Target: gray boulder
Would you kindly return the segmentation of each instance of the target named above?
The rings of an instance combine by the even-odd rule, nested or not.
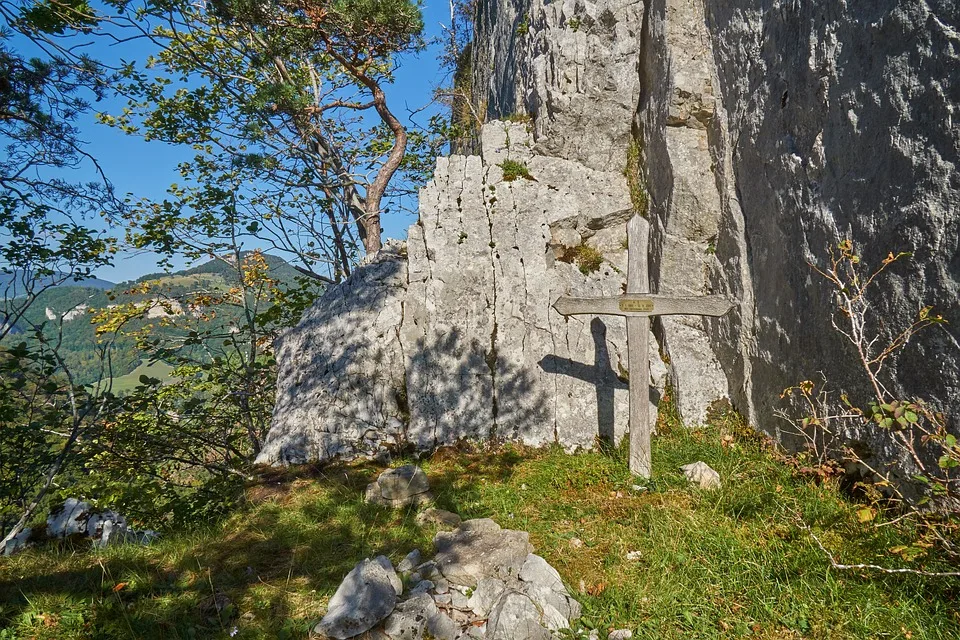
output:
[[[407,499],[415,495],[429,491],[430,487],[426,474],[417,465],[404,465],[404,466],[384,471],[378,478],[378,483],[383,497],[390,500]]]
[[[354,637],[372,628],[391,614],[396,604],[398,594],[402,586],[389,560],[382,555],[374,559],[366,559],[361,562],[346,576],[329,603],[327,613],[314,629],[316,633],[338,640]]]
[[[89,503],[73,498],[68,498],[60,508],[50,514],[47,519],[47,536],[53,538],[64,538],[75,535],[87,533],[88,520],[92,514],[91,507]]]
[[[439,532],[433,540],[437,551],[435,562],[443,576],[452,584],[473,587],[484,577],[511,578],[516,579],[527,557],[533,549],[527,532],[502,529],[490,518],[464,521],[457,530],[450,532]]]
[[[406,465],[401,467],[387,470],[380,474],[377,481],[367,486],[365,497],[366,502],[397,508],[412,505],[417,505],[430,502],[434,497],[429,490],[429,482],[424,472],[418,467],[414,465]]]

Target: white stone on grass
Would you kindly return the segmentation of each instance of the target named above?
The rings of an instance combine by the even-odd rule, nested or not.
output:
[[[701,461],[700,461],[680,467],[688,480],[704,489],[712,490],[721,487],[721,481],[719,473]]]

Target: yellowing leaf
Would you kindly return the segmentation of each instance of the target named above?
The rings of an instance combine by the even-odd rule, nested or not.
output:
[[[873,508],[868,507],[857,510],[857,517],[859,522],[864,523],[872,521],[876,517],[876,512]]]

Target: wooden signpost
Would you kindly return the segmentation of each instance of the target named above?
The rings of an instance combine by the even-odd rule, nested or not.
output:
[[[648,479],[651,473],[650,429],[647,404],[649,400],[649,371],[648,348],[650,316],[679,315],[722,316],[733,306],[733,302],[721,295],[690,297],[649,294],[648,256],[649,224],[647,220],[637,215],[628,222],[628,266],[626,294],[620,297],[592,298],[561,297],[554,303],[554,309],[563,316],[583,314],[625,316],[627,326],[629,384],[630,472]]]

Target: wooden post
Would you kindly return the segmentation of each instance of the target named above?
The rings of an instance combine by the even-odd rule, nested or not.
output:
[[[649,317],[643,316],[627,316],[626,321],[627,325],[628,363],[630,379],[629,392],[629,420],[630,438],[629,471],[642,478],[651,478],[651,438],[649,418]],[[628,222],[628,246],[627,295],[649,293],[648,249],[649,243],[649,222],[638,214]]]
[[[620,315],[626,318],[627,326],[629,382],[629,411],[630,447],[629,468],[632,473],[643,478],[651,478],[651,428],[649,422],[649,386],[650,382],[648,352],[651,315],[695,315],[717,317],[725,315],[734,303],[723,295],[691,296],[649,295],[648,253],[649,239],[649,222],[636,214],[628,224],[628,266],[626,295],[616,297],[578,298],[563,296],[554,303],[553,308],[563,316],[578,315]]]

